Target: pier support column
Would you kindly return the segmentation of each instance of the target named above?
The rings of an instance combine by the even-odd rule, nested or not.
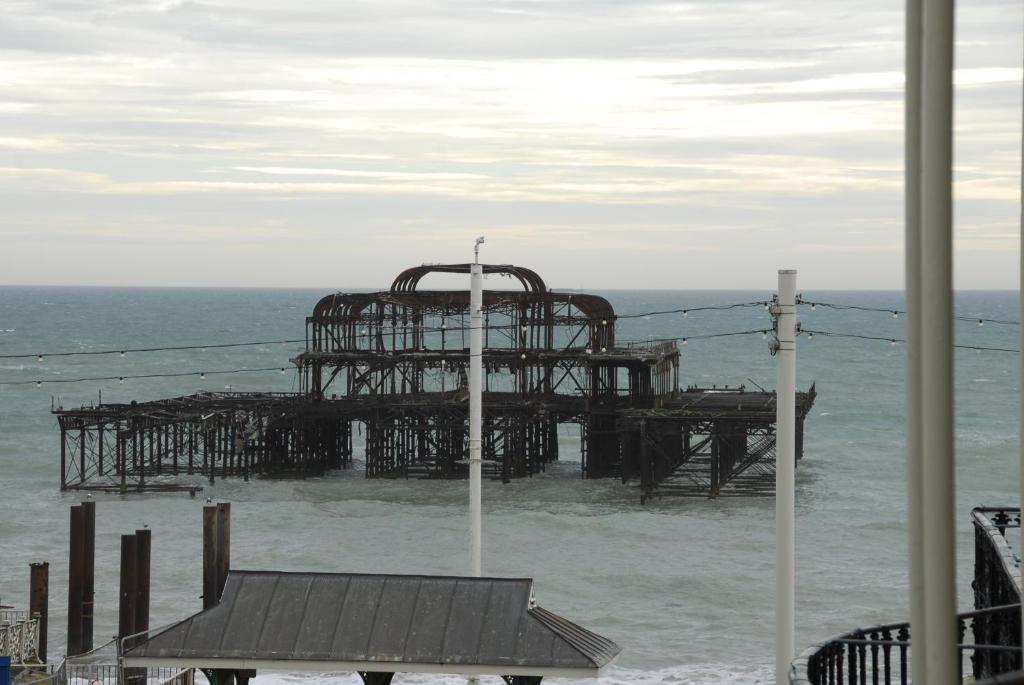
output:
[[[216,536],[217,506],[204,506],[202,522],[203,538],[203,609],[207,609],[217,605],[219,598],[219,592],[217,586],[217,557]]]
[[[137,537],[133,535],[121,535],[121,541],[118,636],[122,639],[136,632],[136,624],[138,596],[138,552]],[[131,648],[131,640],[124,643],[125,648]]]
[[[85,564],[84,539],[84,515],[81,505],[73,505],[70,509],[69,559],[68,576],[68,601],[66,653],[70,656],[83,653],[82,628],[84,568]]]
[[[216,564],[217,572],[217,602],[222,593],[230,567],[230,541],[231,519],[231,503],[218,503],[217,508],[217,560]]]
[[[92,499],[82,502],[83,544],[82,549],[84,557],[82,567],[83,576],[82,583],[82,627],[81,632],[82,646],[82,652],[90,652],[94,647],[94,609],[95,587],[95,548],[96,514],[95,503]]]
[[[39,660],[45,664],[47,660],[48,636],[48,602],[49,562],[30,563],[30,592],[29,609],[30,615],[37,615],[39,620],[37,654]]]
[[[149,629],[150,611],[151,539],[151,531],[147,529],[140,529],[135,532],[136,544],[136,600],[134,624],[134,632],[138,633]]]
[[[203,508],[203,608],[206,609],[216,605],[219,601],[230,567],[230,503],[221,503],[216,505],[208,505]]]

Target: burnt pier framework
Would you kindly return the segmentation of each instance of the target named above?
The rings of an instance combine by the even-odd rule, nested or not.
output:
[[[306,321],[306,349],[293,360],[301,382],[299,393],[201,393],[159,401],[56,409],[61,433],[61,489],[101,489],[119,491],[196,488],[180,478],[308,477],[351,466],[354,434],[363,433],[365,476],[377,478],[462,478],[468,473],[465,458],[468,435],[469,296],[466,290],[420,290],[420,282],[433,274],[469,274],[469,264],[421,266],[401,272],[387,292],[335,293],[320,300]],[[485,291],[483,304],[484,470],[493,478],[505,481],[537,474],[559,457],[558,426],[573,425],[579,430],[582,477],[638,481],[643,493],[712,496],[771,492],[774,472],[774,393],[692,388],[679,391],[679,351],[674,342],[616,344],[614,308],[602,296],[552,291],[534,271],[513,265],[484,265],[489,279],[508,278],[522,289]],[[802,425],[816,395],[813,389],[797,395],[798,455],[802,454]]]

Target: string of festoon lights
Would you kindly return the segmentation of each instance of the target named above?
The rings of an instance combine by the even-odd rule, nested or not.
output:
[[[818,307],[837,310],[851,310],[884,313],[895,319],[906,315],[906,310],[890,309],[853,304],[844,304],[806,300],[798,295],[797,304],[809,307],[814,312]],[[1020,321],[961,315],[956,315],[952,318],[957,321],[975,322],[979,327],[987,323],[993,324],[1017,326]]]
[[[214,375],[266,372],[278,372],[282,375],[287,374],[287,367],[266,367],[262,368],[247,368],[223,369],[204,371],[193,371],[110,376],[102,376],[75,378],[60,378],[41,380],[0,381],[0,385],[33,385],[40,387],[45,384],[62,384],[86,382],[115,381],[122,383],[126,380],[135,379],[169,378],[195,376],[204,381],[207,376]]]
[[[306,338],[248,341],[106,349],[0,354],[0,359],[35,359],[41,363],[48,357],[62,357],[116,355],[124,359],[125,355],[174,351],[199,351],[260,346],[308,343]],[[75,378],[59,378],[28,380],[0,380],[0,386],[36,385],[115,381],[123,384],[126,380],[198,376],[201,381],[208,375],[278,372],[284,376],[288,367],[238,368],[140,374],[124,374]],[[597,323],[608,325],[618,320],[678,315],[685,319],[692,313],[729,311],[758,307],[769,308],[771,303],[768,299],[744,302],[686,307],[615,315],[612,321],[605,319]],[[421,334],[435,333],[446,334],[470,331],[470,327],[465,325],[422,326],[396,323],[380,326],[373,332],[364,327],[349,340],[373,339],[411,331]],[[621,346],[674,342],[687,346],[691,341],[757,335],[765,339],[774,332],[769,327],[691,335],[618,341]],[[798,296],[797,304],[813,310],[819,308],[884,313],[895,319],[905,315],[906,311],[865,305],[811,300]],[[812,342],[815,336],[888,342],[892,346],[906,341],[901,338],[799,327],[798,334]],[[987,323],[1002,325],[1019,325],[1018,321],[1004,319],[957,315],[954,320],[972,322],[982,326]],[[980,351],[1018,353],[1014,348],[978,345],[956,344],[954,348]],[[484,330],[507,331],[520,328],[518,324],[483,325]],[[607,348],[596,349],[587,348],[583,350],[587,355],[607,353]],[[521,326],[525,333],[529,326]],[[442,369],[446,362],[441,360]]]
[[[266,340],[217,343],[197,343],[181,345],[140,347],[136,348],[123,347],[94,350],[82,350],[0,354],[0,359],[35,359],[40,362],[49,357],[62,357],[116,355],[124,357],[128,354],[147,353],[171,351],[205,351],[209,349],[218,349],[254,346],[279,345],[306,343],[307,339],[296,339]],[[704,306],[616,315],[613,320],[641,318],[675,314],[681,314],[685,317],[692,313],[707,311],[724,311],[743,307],[764,306],[764,301],[755,302]],[[413,331],[421,333],[454,333],[471,331],[469,326],[449,326],[445,324],[431,327],[405,324],[377,327],[383,331]],[[368,328],[362,327],[361,332],[351,336],[351,339],[377,339],[383,332],[370,332]],[[484,330],[509,330],[520,328],[518,324],[483,325]],[[607,318],[599,322],[603,325],[610,324]]]
[[[826,337],[856,339],[885,342],[893,346],[907,342],[902,338],[895,338],[843,332],[809,329],[801,326],[798,329],[798,335],[803,335],[809,340],[814,340],[815,336]],[[954,344],[953,348],[980,351],[988,351],[997,352],[1018,353],[1020,349],[976,345]]]

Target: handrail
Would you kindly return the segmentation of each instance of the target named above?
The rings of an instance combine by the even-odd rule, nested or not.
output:
[[[790,685],[827,685],[864,682],[865,677],[869,682],[907,685],[910,680],[910,665],[911,641],[910,624],[906,622],[856,629],[808,647],[791,664],[789,679]],[[1021,605],[1013,604],[958,613],[960,641],[958,645],[962,669],[965,654],[969,657],[975,676],[994,659],[1001,657],[978,654],[991,652],[1004,654],[999,663],[1020,658],[1019,632]],[[977,641],[978,633],[986,633],[994,624],[1018,635],[1018,644],[988,644]],[[963,638],[969,631],[975,638],[973,642],[963,642]]]
[[[978,507],[971,510],[971,517],[976,530],[977,545],[984,541],[999,558],[1003,573],[1002,582],[1009,581],[1018,600],[1024,593],[1019,572],[1020,558],[1010,546],[1005,537],[1005,529],[1021,527],[1020,507]],[[1010,591],[1006,587],[1003,592]],[[976,545],[976,555],[979,551]],[[976,567],[978,560],[976,556]]]
[[[1020,670],[1022,664],[1021,633],[1021,598],[1024,593],[1019,572],[1021,561],[1005,537],[1006,530],[1021,528],[1021,510],[1017,507],[978,507],[970,511],[975,534],[974,610],[958,613],[960,662],[962,671],[965,655],[969,656],[973,677],[980,679]],[[856,629],[808,647],[791,663],[790,682],[794,685],[826,685],[863,682],[908,684],[910,677],[909,659],[912,649],[909,623],[892,623],[864,629]],[[964,639],[968,631],[973,639],[968,642]]]

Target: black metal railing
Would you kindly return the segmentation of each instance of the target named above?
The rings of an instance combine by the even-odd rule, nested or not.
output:
[[[1021,603],[1021,594],[1019,568],[1020,560],[1007,539],[1007,530],[1020,530],[1020,509],[1009,507],[979,507],[972,510],[971,515],[975,533],[975,557],[973,587],[975,610]],[[977,641],[987,644],[1021,646],[1020,616],[1016,622],[995,622],[979,625],[977,629]],[[975,674],[978,678],[986,678],[1022,668],[1020,654],[992,651],[977,660]]]
[[[793,661],[789,681],[794,685],[853,685],[864,684],[905,685],[910,682],[911,633],[909,623],[898,623],[851,631],[811,647]],[[1020,669],[1020,604],[1015,604],[966,612],[958,615],[960,672],[964,674],[964,664],[970,663],[970,672],[976,679],[985,669],[1000,668],[999,673]],[[1018,637],[1016,644],[988,644],[983,637],[990,634],[1006,635],[1015,630]]]
[[[1001,674],[997,676],[976,681],[974,685],[1024,685],[1024,671],[1016,671],[1014,672]]]
[[[969,673],[976,679],[1000,678],[995,682],[1013,682],[1023,669],[1021,642],[1021,584],[1019,572],[1020,561],[1006,537],[1008,530],[1020,529],[1021,521],[1020,509],[1011,507],[978,507],[971,512],[975,532],[974,611],[962,613],[958,615],[960,674],[969,661]],[[897,683],[904,685],[910,681],[911,635],[909,623],[898,623],[851,631],[811,647],[794,660],[789,681],[795,685],[890,685]]]

